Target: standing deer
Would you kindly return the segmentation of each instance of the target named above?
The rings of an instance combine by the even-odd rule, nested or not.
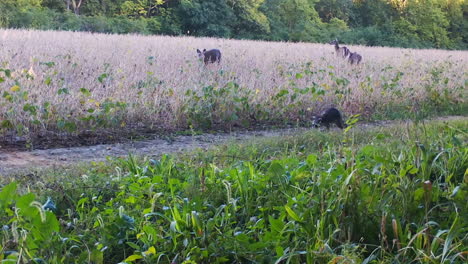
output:
[[[349,56],[348,60],[350,64],[355,64],[353,63],[359,64],[361,62],[362,58],[363,57],[356,52],[352,52]]]
[[[343,47],[339,47],[339,43],[337,39],[336,39],[328,43],[334,45],[336,55],[339,56],[343,56],[341,57],[346,58],[349,54],[350,52],[348,48],[344,46]]]
[[[213,63],[218,62],[218,64],[220,63],[221,59],[221,54],[220,50],[216,49],[213,49],[208,51],[207,52],[205,48],[202,52],[198,49],[197,48],[197,53],[200,59],[204,59],[203,60],[206,66],[209,63]]]

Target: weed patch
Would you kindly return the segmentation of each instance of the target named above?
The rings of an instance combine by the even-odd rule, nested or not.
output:
[[[159,159],[136,158],[114,159],[107,164],[99,163],[89,168],[45,174],[36,180],[26,175],[14,177],[12,182],[5,180],[0,190],[1,235],[0,259],[18,262],[43,261],[50,263],[82,262],[107,263],[222,263],[321,263],[325,262],[392,263],[432,262],[437,263],[462,263],[466,261],[467,241],[466,207],[468,158],[466,120],[445,122],[419,123],[412,125],[326,133],[315,131],[295,136],[225,145],[215,149],[176,156],[164,156]]]

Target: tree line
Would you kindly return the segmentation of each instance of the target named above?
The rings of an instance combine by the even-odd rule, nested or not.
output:
[[[388,46],[421,48],[468,49],[468,1],[462,0],[1,0],[0,5],[0,28],[26,28],[87,31],[109,33],[132,33],[199,36],[280,41],[328,42],[336,38],[345,43],[373,46]]]

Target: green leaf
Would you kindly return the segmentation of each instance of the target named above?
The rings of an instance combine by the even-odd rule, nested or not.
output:
[[[23,106],[23,110],[30,113],[30,114],[34,116],[37,115],[37,106],[29,104],[30,103],[28,103]]]
[[[59,95],[64,94],[69,94],[69,90],[66,88],[62,88],[58,90],[58,93]]]
[[[46,218],[44,222],[42,220],[40,216],[38,215],[34,218],[33,222],[35,226],[40,232],[43,238],[46,239],[51,236],[54,232],[58,232],[60,229],[60,225],[55,215],[55,214],[50,211],[45,211]]]
[[[156,250],[154,246],[150,246],[152,247],[148,248],[148,250],[144,252],[145,255],[149,255],[156,254]]]
[[[418,172],[418,168],[417,167],[413,167],[409,172],[411,174],[416,174]]]
[[[317,155],[311,154],[309,156],[308,154],[306,161],[309,166],[312,166],[316,164],[317,162]]]
[[[285,224],[284,225],[284,221],[281,219],[276,219],[271,216],[269,216],[269,221],[272,230],[279,233],[282,232],[283,229]]]
[[[147,225],[142,228],[142,229],[147,236],[153,239],[151,240],[154,241],[157,237],[157,233],[156,229],[149,225]]]
[[[49,68],[53,67],[54,65],[55,67],[55,62],[42,62],[38,63],[41,65],[45,65]]]
[[[12,92],[16,92],[20,90],[20,86],[19,85],[15,85],[11,87],[10,90]]]
[[[87,197],[83,197],[85,198],[81,198],[77,203],[76,207],[79,208],[77,207],[81,207],[83,208],[85,204],[89,201],[89,198]]]
[[[2,96],[4,98],[8,101],[11,102],[13,101],[13,98],[11,94],[6,91],[5,90]]]
[[[30,206],[33,201],[34,201],[35,197],[36,196],[32,193],[28,193],[22,196],[17,199],[16,207],[20,209],[22,215],[27,216],[33,218],[37,215],[37,208]]]
[[[124,202],[132,204],[136,203],[136,198],[134,196],[130,196],[124,200],[126,201]]]
[[[371,156],[372,154],[378,151],[378,150],[375,146],[369,145],[365,145],[367,146],[362,147],[360,151],[359,152],[360,155],[367,157]]]
[[[50,77],[47,77],[44,81],[45,84],[49,86],[50,86],[50,85],[52,81]]]
[[[452,136],[452,143],[456,146],[461,146],[462,144],[462,143],[456,136]]]
[[[73,122],[68,122],[64,120],[58,120],[57,123],[57,128],[61,130],[65,130],[69,132],[72,132],[76,131],[77,127],[77,125]]]
[[[73,122],[66,122],[64,126],[65,130],[67,130],[69,132],[75,132],[77,129],[77,125]]]
[[[126,244],[130,246],[132,248],[136,250],[140,250],[141,249],[140,246],[132,242],[126,242]]]
[[[414,193],[414,198],[416,201],[420,201],[424,196],[424,190],[423,188],[419,188],[415,190]]]
[[[5,69],[2,71],[6,74],[4,75],[8,78],[11,78],[11,70],[7,69]]]
[[[84,88],[80,88],[80,91],[83,95],[87,96],[87,97],[91,95],[91,93],[88,89]]]
[[[302,222],[302,219],[287,205],[283,206],[285,207],[286,211],[291,218],[297,222]]]
[[[17,186],[16,182],[13,182],[3,187],[0,192],[0,208],[4,208],[10,205],[10,204],[16,197],[16,192]]]
[[[285,170],[283,166],[277,161],[273,161],[269,168],[268,167],[268,172],[273,175],[273,176],[278,177],[284,174]]]
[[[104,263],[103,259],[104,259],[102,251],[96,249],[92,251],[90,258],[91,262],[95,264],[102,264]]]
[[[228,262],[233,260],[228,259],[230,258],[222,257],[217,257],[216,259],[216,263],[223,263]]]
[[[98,80],[100,83],[104,83],[103,82],[108,76],[108,74],[106,73],[101,74],[98,78]]]
[[[14,127],[11,121],[9,120],[4,120],[0,123],[0,127],[3,128],[10,129]]]
[[[277,256],[278,257],[280,257],[284,255],[284,248],[280,246],[276,246],[275,249]]]
[[[132,255],[128,257],[124,260],[125,262],[129,261],[131,262],[136,260],[141,259],[144,257],[140,255]]]
[[[382,140],[386,138],[388,138],[388,136],[382,133],[380,133],[376,135],[376,139],[378,140]]]
[[[275,97],[277,99],[278,99],[288,94],[289,92],[288,90],[284,89],[282,91],[281,89]]]
[[[178,209],[177,206],[173,206],[171,212],[172,210],[173,219],[177,222],[181,222],[183,221]]]
[[[244,233],[240,233],[235,235],[235,239],[239,242],[246,244],[250,244],[249,241],[249,237]]]

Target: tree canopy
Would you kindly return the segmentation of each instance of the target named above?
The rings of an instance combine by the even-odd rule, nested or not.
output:
[[[246,39],[255,39],[291,41],[327,42],[335,37],[346,43],[425,48],[468,49],[468,1],[460,0],[1,0],[0,5],[0,27],[76,30],[81,30],[114,33],[129,33],[207,36]]]

